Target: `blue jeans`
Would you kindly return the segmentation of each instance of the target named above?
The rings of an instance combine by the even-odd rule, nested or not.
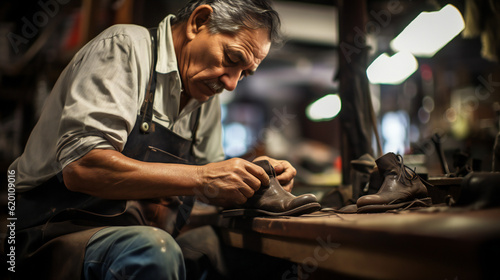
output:
[[[145,226],[127,226],[125,227],[111,227],[105,228],[97,232],[89,241],[86,249],[83,270],[83,279],[88,280],[127,280],[156,279],[160,280],[181,279],[185,279],[185,268],[182,253],[178,245],[171,235],[164,231],[153,227]]]

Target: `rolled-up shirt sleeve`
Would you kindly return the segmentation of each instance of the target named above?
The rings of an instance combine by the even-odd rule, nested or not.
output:
[[[63,168],[70,163],[82,157],[94,148],[112,149],[122,152],[128,136],[133,127],[137,116],[138,82],[138,67],[136,62],[137,58],[131,46],[130,38],[126,35],[117,33],[98,37],[89,43],[75,58],[65,78],[65,88],[69,91],[61,101],[64,105],[59,126],[56,158]]]

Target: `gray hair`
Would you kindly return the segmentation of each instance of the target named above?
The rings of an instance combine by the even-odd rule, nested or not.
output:
[[[172,24],[175,24],[187,21],[192,13],[198,6],[206,4],[211,6],[213,10],[208,25],[209,30],[214,34],[223,33],[235,34],[239,29],[243,27],[251,29],[255,29],[266,28],[269,32],[269,38],[273,46],[277,46],[281,45],[283,41],[283,37],[280,30],[281,24],[278,13],[273,9],[267,0],[191,0],[183,8],[178,11]]]

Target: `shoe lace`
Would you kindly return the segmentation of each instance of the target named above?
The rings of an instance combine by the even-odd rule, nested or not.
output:
[[[397,157],[398,162],[400,165],[400,169],[401,171],[398,176],[398,180],[402,183],[404,184],[405,183],[410,182],[416,178],[418,176],[416,172],[416,167],[413,169],[405,165],[404,164],[403,158],[402,156],[398,154]]]

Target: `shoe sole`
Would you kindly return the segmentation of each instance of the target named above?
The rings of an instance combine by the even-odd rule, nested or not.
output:
[[[385,212],[389,210],[402,209],[408,209],[416,207],[428,207],[432,205],[432,201],[430,197],[426,197],[426,198],[415,199],[411,201],[404,202],[395,204],[373,205],[368,205],[361,207],[358,208],[357,213],[374,213]]]
[[[296,216],[304,214],[308,214],[316,211],[321,209],[321,204],[314,202],[313,203],[309,203],[293,209],[283,212],[272,212],[264,210],[258,209],[239,209],[223,210],[221,213],[223,217],[235,217],[244,216],[248,217],[267,216]]]

